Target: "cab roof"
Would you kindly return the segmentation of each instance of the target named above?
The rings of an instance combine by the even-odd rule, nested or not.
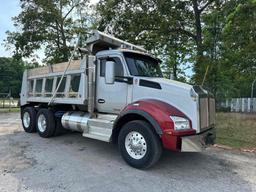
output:
[[[125,49],[111,49],[109,50],[104,50],[100,51],[95,55],[98,57],[109,55],[114,54],[121,54],[125,52],[126,53],[133,53],[142,55],[150,57],[157,60],[161,62],[162,61],[151,54],[148,54],[150,53],[135,50]]]

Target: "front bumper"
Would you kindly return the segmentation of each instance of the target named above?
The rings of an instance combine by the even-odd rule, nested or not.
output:
[[[185,136],[181,137],[181,151],[184,152],[200,152],[204,150],[204,149],[210,145],[213,145],[215,141],[216,137],[216,133],[215,128],[211,128],[203,132],[196,135],[189,136]]]

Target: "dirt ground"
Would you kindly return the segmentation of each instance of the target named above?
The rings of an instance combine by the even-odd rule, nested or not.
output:
[[[148,170],[139,170],[129,167],[121,158],[116,147],[110,144],[90,139],[84,138],[78,133],[72,133],[49,139],[40,138],[36,133],[30,134],[23,132],[19,116],[19,113],[0,113],[0,192],[11,191],[11,192],[20,191],[33,191],[37,192],[50,191],[88,191],[92,192],[105,191],[117,192],[126,191],[191,191],[205,191],[209,192],[214,191],[256,191],[256,154],[222,150],[211,148],[202,153],[176,153],[166,151],[157,165]]]

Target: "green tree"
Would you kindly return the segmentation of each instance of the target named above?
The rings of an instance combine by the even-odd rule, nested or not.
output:
[[[86,17],[80,18],[76,13],[82,10],[80,8],[86,9],[88,5],[88,0],[20,0],[22,12],[18,16],[13,18],[14,24],[19,30],[15,32],[7,31],[6,47],[14,50],[14,54],[15,58],[30,57],[34,55],[35,51],[43,48],[45,51],[46,61],[52,63],[67,61],[72,47],[70,43],[75,34],[81,33],[85,34],[86,30],[80,27],[85,27]]]
[[[0,57],[0,92],[3,93],[7,93],[11,92],[11,95],[14,97],[19,97],[19,96],[21,85],[22,80],[23,72],[26,68],[32,68],[36,65],[35,63],[31,65],[22,61],[23,60],[19,60],[11,58]]]
[[[216,9],[204,17],[205,25],[206,26],[203,31],[204,36],[205,56],[207,63],[210,67],[205,84],[205,86],[215,94],[218,99],[230,97],[250,97],[250,87],[251,83],[255,77],[255,60],[256,56],[254,51],[255,47],[255,1],[249,0],[235,0],[233,1],[223,1],[216,5]]]
[[[99,23],[99,27],[101,30],[105,30],[118,36],[144,46],[149,49],[155,49],[160,47],[166,53],[172,53],[168,56],[173,59],[173,52],[167,52],[171,49],[179,56],[172,65],[174,72],[174,77],[179,64],[179,63],[189,55],[195,65],[194,69],[196,82],[201,82],[202,76],[202,72],[206,71],[203,65],[204,61],[203,51],[204,53],[203,38],[203,23],[202,18],[204,14],[208,14],[210,10],[214,8],[213,6],[216,1],[212,0],[203,0],[181,1],[176,0],[172,1],[152,0],[101,0],[97,9],[100,16]]]
[[[226,24],[224,28],[223,40],[224,44],[223,48],[225,57],[232,65],[236,67],[237,71],[243,74],[251,75],[255,75],[256,69],[256,51],[255,53],[256,47],[256,13],[256,0],[250,0],[244,4],[239,4],[234,11],[228,16]]]

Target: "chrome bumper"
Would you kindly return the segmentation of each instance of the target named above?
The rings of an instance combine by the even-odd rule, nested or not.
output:
[[[204,149],[210,145],[213,145],[215,141],[216,135],[216,133],[215,128],[212,128],[202,133],[196,134],[198,135],[187,136],[181,137],[181,151],[184,152],[200,152],[204,150]]]

